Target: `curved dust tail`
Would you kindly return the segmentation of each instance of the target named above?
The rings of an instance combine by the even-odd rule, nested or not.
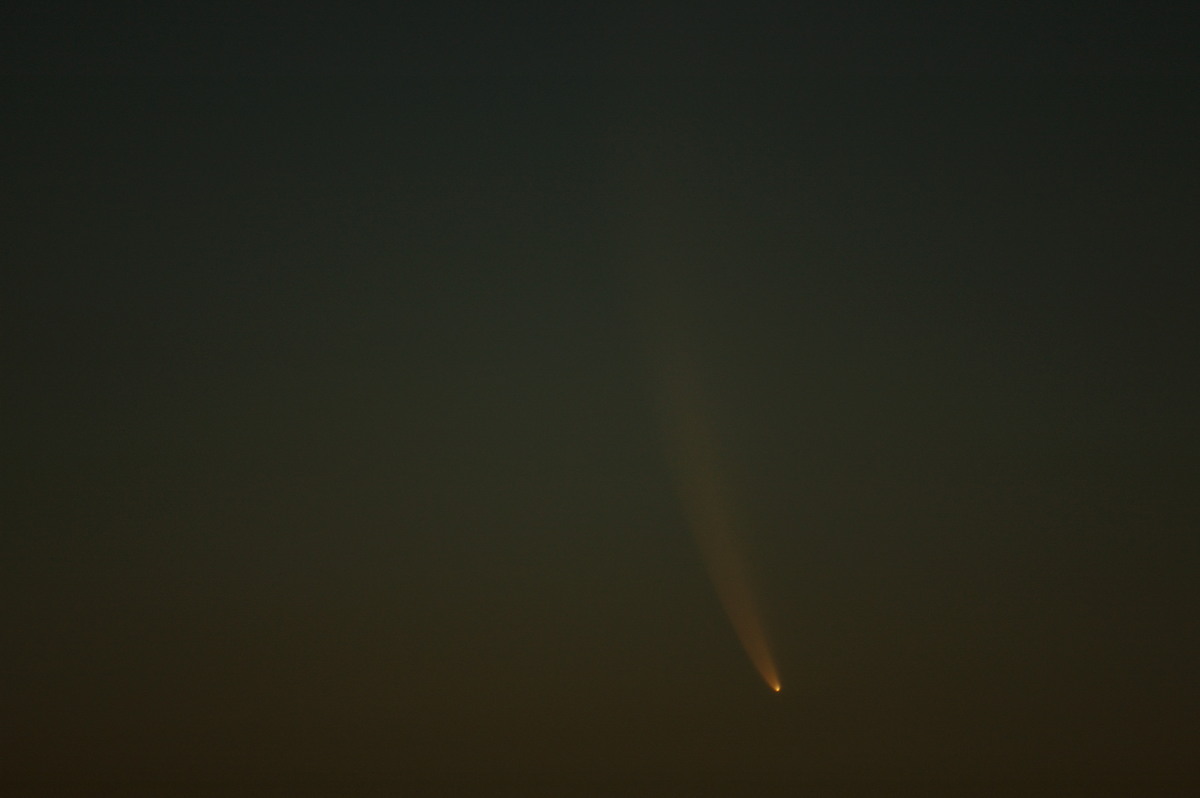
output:
[[[768,686],[777,693],[781,688],[779,675],[769,648],[761,613],[753,589],[748,560],[739,539],[740,526],[724,480],[721,476],[711,418],[694,367],[677,337],[674,346],[668,345],[660,349],[660,397],[670,458],[678,485],[685,514],[719,598],[747,655]]]

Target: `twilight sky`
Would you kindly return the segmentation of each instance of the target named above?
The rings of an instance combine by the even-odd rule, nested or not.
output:
[[[1103,784],[1169,793],[1200,781],[1200,578],[1200,231],[1199,68],[1181,20],[1112,3],[1085,19],[1045,11],[801,16],[798,12],[562,13],[557,18],[424,14],[158,19],[99,10],[62,24],[35,12],[6,11],[2,130],[4,259],[0,274],[0,627],[3,631],[0,780],[33,791],[91,784],[366,785],[447,794],[610,793],[753,795],[871,783],[1029,785],[1094,796]],[[663,327],[688,354],[784,691],[771,694],[738,644],[692,532],[658,385]]]

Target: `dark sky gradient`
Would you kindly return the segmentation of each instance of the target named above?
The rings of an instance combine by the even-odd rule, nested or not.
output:
[[[62,26],[39,12],[8,11],[3,84],[3,263],[0,275],[2,486],[0,778],[34,792],[84,784],[380,786],[381,794],[570,794],[793,794],[804,785],[882,795],[881,785],[1019,784],[1057,794],[1185,792],[1200,782],[1200,491],[1200,150],[1200,70],[1185,20],[1111,3],[1084,19],[1051,11],[838,13],[561,13],[558,18],[423,14],[166,19],[104,10]],[[785,692],[770,694],[739,649],[684,521],[655,406],[651,327],[664,295],[688,316],[730,487],[744,520]]]

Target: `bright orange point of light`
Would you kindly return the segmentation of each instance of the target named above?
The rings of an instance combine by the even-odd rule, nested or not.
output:
[[[781,691],[781,685],[776,684],[772,686],[773,691],[777,693]]]

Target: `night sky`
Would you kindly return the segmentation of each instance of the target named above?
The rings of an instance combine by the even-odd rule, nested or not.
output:
[[[7,794],[754,795],[1185,795],[1200,786],[1200,67],[1191,21],[1148,4],[1103,3],[1070,13],[1015,4],[977,11],[733,9],[527,12],[200,12],[6,10],[3,17],[0,256],[0,780]],[[738,641],[696,538],[662,391],[664,334],[688,361],[783,691],[768,690]]]

